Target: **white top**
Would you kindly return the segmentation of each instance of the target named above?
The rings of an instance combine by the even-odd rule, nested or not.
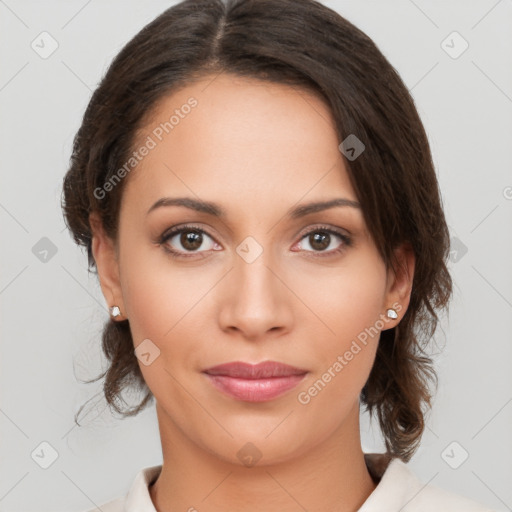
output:
[[[364,454],[366,463],[370,473],[378,482],[377,486],[357,512],[492,512],[498,512],[480,503],[441,488],[433,484],[425,484],[420,481],[404,462],[397,458],[389,459],[383,454]],[[160,473],[162,464],[141,469],[137,474],[127,494],[104,504],[99,508],[90,509],[86,512],[156,512],[150,496],[148,487],[155,481]]]

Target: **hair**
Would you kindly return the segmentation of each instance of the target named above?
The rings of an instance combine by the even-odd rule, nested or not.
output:
[[[141,30],[115,57],[92,96],[74,139],[69,168],[63,180],[63,210],[66,224],[76,243],[87,248],[90,269],[95,267],[91,244],[90,212],[98,212],[107,236],[117,242],[119,208],[126,177],[104,197],[98,198],[95,190],[107,183],[130,157],[138,133],[160,100],[198,78],[223,73],[294,86],[299,90],[314,91],[331,108],[340,142],[353,133],[365,144],[365,151],[355,160],[345,159],[349,178],[361,205],[366,225],[387,268],[397,269],[394,251],[403,241],[410,244],[416,258],[409,306],[397,327],[382,331],[373,367],[359,399],[371,416],[376,413],[388,454],[407,462],[417,449],[425,426],[424,415],[432,405],[430,385],[439,383],[427,350],[439,321],[436,310],[447,308],[452,291],[452,281],[446,265],[450,239],[428,140],[413,99],[397,72],[367,35],[333,10],[313,0],[185,0],[166,10]],[[128,320],[116,321],[109,319],[102,330],[102,348],[110,366],[92,382],[104,377],[103,392],[109,406],[124,417],[138,414],[154,397],[144,381],[135,353]],[[119,405],[122,391],[127,388],[143,390],[146,394],[138,406],[124,410]]]

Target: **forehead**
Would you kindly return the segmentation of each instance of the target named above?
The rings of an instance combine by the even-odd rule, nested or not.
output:
[[[259,209],[274,203],[278,196],[283,203],[298,203],[303,196],[305,200],[340,196],[357,201],[349,179],[342,156],[338,148],[339,142],[332,113],[323,99],[307,90],[293,86],[224,74],[217,76],[206,76],[161,99],[155,107],[139,132],[135,149],[146,142],[151,148],[138,164],[129,178],[125,193],[136,193],[141,202],[155,200],[165,192],[169,195],[196,195],[222,203],[238,198],[247,205]]]

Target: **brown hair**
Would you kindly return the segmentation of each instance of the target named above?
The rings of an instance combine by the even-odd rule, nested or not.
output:
[[[410,242],[416,258],[410,305],[398,326],[382,331],[374,365],[361,394],[361,400],[371,415],[376,411],[388,453],[407,462],[418,447],[424,428],[424,414],[431,405],[432,394],[428,386],[437,379],[432,360],[425,351],[439,323],[436,310],[447,307],[452,291],[452,281],[445,263],[449,252],[449,235],[427,137],[412,98],[398,74],[369,37],[337,13],[313,0],[186,0],[165,11],[140,31],[116,56],[91,98],[75,138],[69,169],[63,181],[63,209],[66,222],[76,242],[88,249],[89,269],[95,266],[91,245],[91,229],[88,218],[90,211],[99,212],[106,233],[116,241],[121,194],[127,177],[101,199],[95,194],[127,160],[143,122],[160,99],[202,75],[223,72],[315,90],[332,109],[340,142],[353,133],[367,146],[358,159],[345,161],[350,179],[362,208],[366,224],[387,267],[397,268],[392,252],[402,241]],[[135,415],[150,403],[153,395],[145,383],[136,358],[128,320],[120,322],[109,320],[104,327],[102,339],[103,351],[110,363],[108,369],[92,381],[105,377],[103,389],[108,405],[123,416]],[[124,389],[134,387],[147,393],[138,406],[124,411],[117,403]]]

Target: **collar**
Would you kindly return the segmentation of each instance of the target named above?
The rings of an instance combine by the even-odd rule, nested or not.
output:
[[[407,501],[411,499],[421,486],[418,479],[410,470],[404,462],[385,453],[365,453],[364,458],[369,471],[377,486],[364,503],[358,512],[383,512],[399,510]],[[155,465],[139,470],[126,496],[124,504],[124,512],[157,512],[154,506],[149,493],[149,486],[158,478],[163,465]]]

